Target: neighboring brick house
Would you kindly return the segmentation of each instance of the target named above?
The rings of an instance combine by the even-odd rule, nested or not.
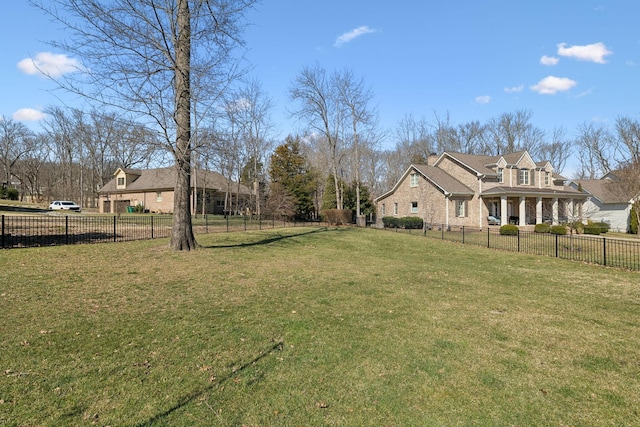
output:
[[[174,188],[176,181],[175,169],[171,167],[145,170],[138,170],[118,168],[114,174],[115,178],[99,190],[99,212],[104,213],[121,213],[126,212],[128,206],[141,206],[146,211],[158,213],[172,213],[174,204]],[[233,206],[233,210],[238,211],[237,206],[243,207],[250,196],[250,191],[247,187],[228,180],[219,173],[197,169],[192,171],[191,180],[192,207],[193,213],[198,213],[215,214],[223,214],[227,206]]]
[[[582,190],[587,196],[583,209],[585,219],[595,222],[603,222],[608,223],[612,231],[627,232],[629,228],[629,222],[632,202],[631,204],[630,198],[622,195],[619,189],[615,188],[615,182],[617,178],[614,173],[610,172],[601,179],[579,180],[570,181],[569,184],[572,188]]]
[[[564,185],[565,179],[554,172],[552,165],[548,162],[535,162],[526,150],[501,156],[484,156],[447,152],[429,159],[428,165],[411,165],[391,190],[376,199],[379,225],[384,216],[416,216],[422,218],[426,223],[450,226],[468,226],[484,228],[489,225],[503,225],[509,223],[523,226],[546,222],[554,224],[578,220],[581,216],[582,203],[587,197],[576,189]]]

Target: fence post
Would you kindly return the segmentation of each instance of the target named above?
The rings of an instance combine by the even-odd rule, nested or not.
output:
[[[248,230],[247,229],[247,217],[245,214],[244,219],[244,231]]]
[[[115,214],[113,217],[113,241],[116,242],[117,240],[117,217]]]
[[[559,255],[558,248],[558,234],[555,234],[555,256],[557,259]]]
[[[607,266],[607,257],[606,242],[606,238],[602,238],[603,244],[603,260],[604,266]]]
[[[229,232],[229,216],[227,213],[226,218],[226,231]]]
[[[5,217],[4,213],[1,217],[1,221],[2,225],[1,224],[2,231],[1,240],[2,240],[1,244],[1,248],[5,248]]]
[[[69,216],[65,216],[65,244],[68,245],[69,243]]]
[[[517,234],[517,252],[520,252],[520,229],[518,229]]]
[[[208,214],[205,214],[205,233],[208,234]]]
[[[153,216],[149,217],[151,218],[151,239],[154,239],[154,220]]]
[[[487,248],[490,248],[490,229],[487,225]]]
[[[462,226],[462,242],[464,245],[465,241],[465,226]]]

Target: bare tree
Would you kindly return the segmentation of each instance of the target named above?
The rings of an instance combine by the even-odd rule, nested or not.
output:
[[[342,189],[340,187],[340,180],[339,167],[342,154],[342,143],[340,136],[344,124],[339,105],[339,100],[333,78],[328,77],[325,69],[317,64],[312,67],[304,67],[296,77],[289,91],[291,99],[299,103],[299,108],[293,112],[294,116],[308,124],[312,131],[320,134],[329,154],[331,173],[335,184],[336,204],[337,209],[343,209]]]
[[[17,165],[16,173],[22,185],[23,191],[29,198],[31,202],[42,202],[42,193],[43,187],[42,182],[42,172],[47,162],[50,150],[48,136],[44,133],[35,134],[33,147]],[[49,163],[50,167],[53,164]]]
[[[538,159],[549,161],[553,166],[556,172],[562,173],[572,152],[572,147],[571,142],[566,139],[564,128],[560,127],[554,129],[551,135],[551,141],[541,144],[541,145],[538,151]]]
[[[20,159],[28,155],[34,146],[34,134],[26,126],[7,117],[0,116],[0,163],[3,168],[3,177],[0,183],[10,187],[12,183],[13,170]]]
[[[395,129],[396,143],[395,149],[406,159],[400,168],[404,171],[411,163],[420,164],[426,164],[428,158],[431,154],[436,153],[437,148],[434,136],[432,135],[429,124],[423,116],[419,119],[415,119],[412,114],[406,114],[400,121]]]
[[[74,35],[73,42],[54,42],[53,45],[82,59],[83,65],[78,72],[58,81],[62,87],[101,103],[122,108],[131,113],[147,118],[163,139],[165,148],[174,155],[176,175],[173,224],[170,245],[174,250],[191,250],[197,246],[191,223],[190,194],[192,143],[192,113],[193,93],[197,90],[199,103],[214,102],[238,73],[237,62],[232,61],[233,48],[242,44],[240,24],[245,11],[254,4],[254,0],[232,0],[219,2],[211,0],[31,0],[34,4],[67,27]]]
[[[615,124],[617,139],[615,149],[618,164],[623,165],[640,165],[640,120],[627,117],[618,117]]]
[[[580,168],[577,174],[577,178],[584,179],[594,179],[599,178],[611,170],[614,165],[612,165],[614,150],[613,138],[608,129],[603,125],[591,123],[582,123],[578,129],[578,136],[574,143],[577,149],[578,157],[580,164]]]
[[[527,150],[534,158],[538,158],[539,150],[544,141],[545,136],[543,131],[531,124],[532,111],[524,110],[518,110],[512,113],[505,113],[496,118],[491,119],[487,125],[487,132],[485,136],[484,148],[480,154],[491,155],[501,155],[515,152],[523,150]]]
[[[373,92],[365,84],[364,78],[356,78],[351,70],[345,70],[336,75],[335,81],[339,103],[345,117],[345,122],[349,123],[347,134],[344,139],[351,141],[353,179],[355,183],[356,197],[356,217],[360,218],[361,214],[360,210],[362,154],[366,147],[376,143],[376,115],[371,105],[373,98]]]
[[[250,168],[251,174],[248,178],[252,181],[256,215],[260,216],[260,183],[264,181],[264,167],[262,167],[266,161],[268,152],[273,147],[273,124],[270,118],[270,112],[273,106],[272,102],[257,80],[252,80],[235,94],[238,119],[243,123],[245,150],[251,163]]]
[[[82,114],[77,110],[66,110],[60,107],[51,107],[46,109],[46,118],[43,122],[43,127],[49,138],[53,159],[57,162],[59,167],[51,172],[48,185],[51,188],[48,195],[52,198],[77,199],[80,193],[77,183],[79,174],[78,170],[80,163],[79,144],[77,120]]]

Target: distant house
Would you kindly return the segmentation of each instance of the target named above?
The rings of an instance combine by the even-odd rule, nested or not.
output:
[[[555,173],[552,165],[548,162],[535,162],[526,150],[498,156],[484,156],[446,152],[439,156],[432,156],[427,165],[411,165],[391,190],[376,199],[378,219],[388,216],[418,216],[427,223],[451,226],[469,226],[482,228],[493,225],[515,224],[521,226],[532,225],[544,222],[555,224],[579,218],[586,195],[576,189],[564,185],[565,178]]]
[[[575,180],[568,182],[572,188],[582,190],[587,196],[583,209],[584,215],[586,219],[596,222],[607,222],[612,230],[623,232],[627,232],[629,228],[629,222],[631,206],[631,201],[616,190],[615,185],[616,177],[614,173],[609,173],[600,179],[582,180]]]
[[[174,188],[176,181],[176,173],[173,167],[139,170],[118,168],[114,174],[114,178],[98,191],[99,195],[99,212],[104,213],[122,213],[127,211],[127,207],[134,207],[139,206],[146,211],[160,213],[172,213],[174,202]],[[206,171],[197,169],[192,171],[191,179],[192,213],[221,214],[232,209],[235,214],[246,206],[251,193],[248,187],[228,180],[217,172]]]

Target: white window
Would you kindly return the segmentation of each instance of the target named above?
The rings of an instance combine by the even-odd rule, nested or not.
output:
[[[466,217],[466,206],[467,202],[463,200],[460,200],[456,201],[456,216],[459,217]]]
[[[523,185],[529,185],[530,183],[530,171],[526,169],[521,169],[520,172],[520,184]]]
[[[503,168],[498,168],[497,171],[498,177],[498,181],[499,183],[503,183],[504,181],[503,172]]]
[[[550,184],[550,173],[545,171],[544,176],[544,182],[545,186],[549,186]]]
[[[385,204],[382,204],[381,207],[381,215],[383,215],[384,217],[385,213]]]
[[[160,192],[156,192],[156,202],[162,202],[162,193]]]
[[[410,176],[410,186],[413,187],[417,187],[418,185],[418,176],[416,173],[412,173]]]
[[[418,202],[416,201],[412,202],[411,203],[411,213],[418,213]]]
[[[398,215],[398,203],[396,203],[398,202],[394,203],[394,215]]]

